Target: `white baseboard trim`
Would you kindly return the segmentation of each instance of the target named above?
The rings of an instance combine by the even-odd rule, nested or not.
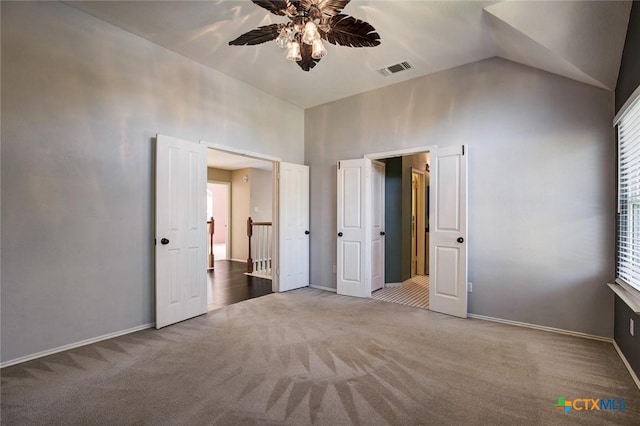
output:
[[[245,260],[239,259],[229,258],[231,259],[226,259],[228,260],[236,262],[247,263],[246,258]]]
[[[615,349],[639,390],[640,390],[640,380],[634,371],[619,347],[613,338],[608,338],[584,333],[561,329],[514,321],[491,317],[469,313],[467,316],[470,318],[483,320],[517,326],[567,335],[605,342],[611,343]]]
[[[470,313],[466,316],[470,318],[483,320],[501,323],[511,325],[528,328],[551,332],[561,334],[584,338],[611,343],[614,339],[601,336],[593,335],[585,333],[561,329],[550,327],[527,323],[503,319]]]
[[[640,380],[632,368],[628,361],[619,347],[615,341],[616,340],[612,340],[613,345],[614,347],[631,376],[633,380],[640,391]]]
[[[328,291],[336,293],[337,290],[334,288],[324,287],[326,286],[314,285],[310,284],[309,287],[312,288],[321,290]]]
[[[399,287],[403,284],[400,282],[396,282],[398,283],[384,283],[384,288],[397,287]]]
[[[142,330],[154,327],[156,323],[150,323],[128,329],[115,332],[73,343],[21,357],[0,363],[0,369],[21,363],[68,350],[74,349],[79,347],[128,334]]]

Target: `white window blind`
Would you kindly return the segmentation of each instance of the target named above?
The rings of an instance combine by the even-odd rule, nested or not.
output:
[[[636,100],[628,109],[618,123],[618,218],[617,241],[617,277],[640,292],[640,98]]]

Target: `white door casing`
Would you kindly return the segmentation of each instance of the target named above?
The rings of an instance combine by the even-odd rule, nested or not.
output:
[[[278,291],[282,292],[302,287],[309,286],[309,166],[280,162],[279,165],[278,194],[279,212],[278,216],[279,224],[279,244],[280,250],[278,274],[279,278],[279,286]]]
[[[412,242],[412,246],[415,250],[415,271],[416,275],[425,275],[425,208],[425,173],[419,169],[412,168],[412,187],[414,182],[417,184],[416,188],[412,192],[415,203],[415,233],[411,236],[415,238],[415,242]]]
[[[385,177],[385,163],[378,161],[372,161],[371,186],[372,196],[371,245],[372,258],[371,271],[371,292],[383,288],[385,280]]]
[[[466,146],[441,147],[431,152],[430,221],[430,286],[429,309],[434,311],[465,318],[467,317],[467,177],[467,155],[465,155]]]
[[[155,249],[156,329],[200,315],[207,312],[207,282],[206,277],[207,263],[206,172],[206,148],[199,144],[157,134],[156,141],[156,242]]]
[[[337,294],[368,298],[371,294],[371,200],[370,180],[371,172],[371,159],[357,159],[355,160],[345,160],[338,162],[337,173],[337,257],[336,262],[337,284]]]

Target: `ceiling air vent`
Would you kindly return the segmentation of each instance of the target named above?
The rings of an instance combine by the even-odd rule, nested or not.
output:
[[[378,72],[382,75],[386,77],[399,72],[413,68],[412,64],[406,61],[384,68],[380,69],[378,69]]]

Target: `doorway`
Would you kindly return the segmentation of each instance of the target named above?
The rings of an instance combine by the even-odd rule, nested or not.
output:
[[[273,215],[273,162],[213,149],[207,149],[207,206],[209,220],[212,224],[213,233],[210,237],[213,256],[213,268],[208,271],[207,297],[209,310],[215,309],[255,297],[272,293],[271,266],[272,260],[271,256],[275,242],[272,231]],[[254,271],[258,264],[261,270]]]
[[[228,170],[222,172],[231,175],[227,178],[231,183],[231,211],[229,223],[231,230],[231,254],[227,254],[228,260],[245,263],[247,273],[263,278],[268,274],[271,280],[272,292],[281,292],[309,286],[309,166],[284,162],[277,158],[207,142],[201,141],[201,145],[208,149],[207,161],[210,168],[223,168]],[[255,271],[261,268],[261,272],[255,275]],[[208,174],[214,172],[209,168]]]
[[[382,259],[388,272],[385,276],[384,285],[380,290],[373,286],[371,298],[425,309],[429,308],[429,289],[428,260],[425,250],[428,238],[428,221],[427,188],[429,169],[429,152],[388,158],[380,160],[385,164],[384,182],[385,192],[384,206],[386,249]],[[375,257],[372,262],[376,262]]]
[[[372,233],[372,222],[376,214],[373,208],[375,191],[371,184],[373,172],[372,160],[400,158],[401,182],[400,192],[409,191],[398,204],[402,205],[402,211],[409,211],[408,224],[399,231],[400,241],[411,241],[413,232],[413,244],[401,243],[396,253],[400,251],[401,279],[418,277],[417,273],[429,273],[428,300],[430,310],[465,318],[467,314],[467,269],[468,265],[467,244],[467,158],[464,145],[442,147],[428,147],[365,155],[364,159],[340,160],[337,165],[337,294],[361,297],[371,297],[373,270],[373,263],[390,260],[374,257],[371,243]],[[419,159],[418,153],[430,155],[429,167],[426,162],[421,162],[420,171],[430,169],[429,183],[430,213],[427,219],[420,209],[426,207],[426,183],[420,191],[420,176],[416,176],[416,185],[412,185],[415,166],[408,169],[404,163],[406,156]],[[417,199],[422,191],[424,203],[413,202],[412,193],[415,189]],[[427,237],[425,231],[429,231],[429,250],[425,248]],[[390,236],[390,229],[384,229],[386,237]],[[430,226],[423,226],[428,219]],[[384,282],[389,284],[389,275]]]
[[[271,166],[272,204],[271,211],[273,215],[272,265],[275,273],[271,282],[271,290],[279,292],[309,286],[309,166],[282,162],[278,159],[222,146],[202,141],[198,144],[178,138],[157,134],[155,140],[155,269],[156,329],[206,313],[208,304],[207,273],[207,181],[220,179],[209,176],[208,159],[212,150],[221,151],[213,157],[220,157],[225,153],[268,162]],[[250,175],[237,172],[242,182],[247,183]],[[234,244],[232,236],[230,257],[234,256]],[[232,228],[234,221],[232,217],[227,226]],[[236,191],[231,188],[232,197]]]

